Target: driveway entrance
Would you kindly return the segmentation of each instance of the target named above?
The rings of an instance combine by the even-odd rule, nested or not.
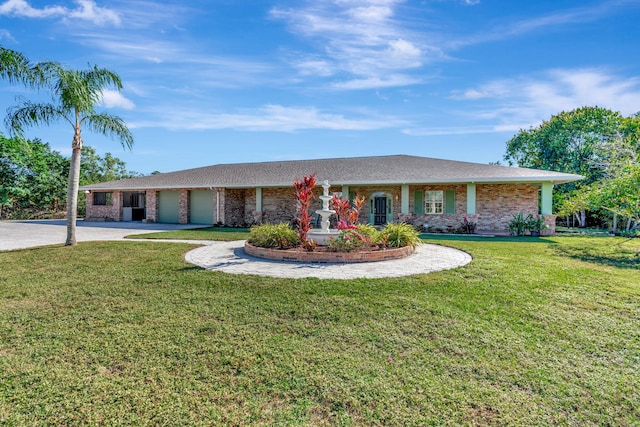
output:
[[[32,221],[0,221],[0,250],[12,250],[47,245],[64,244],[66,240],[66,220],[34,220]],[[202,225],[187,225],[132,222],[91,222],[80,220],[77,223],[76,238],[78,242],[87,241],[112,240],[119,240],[128,235],[194,228],[202,228]]]

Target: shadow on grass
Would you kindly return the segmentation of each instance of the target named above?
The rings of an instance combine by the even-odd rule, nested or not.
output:
[[[557,255],[586,262],[620,268],[640,270],[640,239],[630,239],[616,238],[604,235],[570,235],[555,236],[554,238],[522,236],[521,237],[503,236],[453,235],[421,234],[421,240],[435,243],[458,242],[483,242],[488,244],[497,242],[512,243],[545,244]]]
[[[640,247],[638,244],[625,246],[626,243],[637,243],[632,239],[625,239],[614,242],[608,241],[607,244],[594,244],[598,239],[591,236],[582,236],[574,238],[572,244],[555,244],[551,247],[558,255],[580,260],[586,262],[615,267],[620,268],[640,270]]]

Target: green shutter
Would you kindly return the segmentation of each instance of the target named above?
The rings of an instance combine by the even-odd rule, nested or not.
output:
[[[453,190],[446,190],[445,193],[445,214],[455,214],[455,191]]]
[[[417,190],[415,191],[414,192],[414,214],[423,214],[424,212],[424,203],[423,196],[424,194],[422,190]]]
[[[348,199],[351,207],[352,205],[353,207],[353,203],[356,196],[356,193],[351,191],[349,191],[348,195]]]

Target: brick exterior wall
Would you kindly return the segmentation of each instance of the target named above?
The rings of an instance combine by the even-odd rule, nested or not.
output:
[[[467,184],[448,185],[413,185],[409,187],[409,214],[401,214],[401,186],[350,186],[348,191],[365,197],[365,202],[360,214],[360,222],[365,223],[370,221],[371,204],[372,196],[377,193],[389,195],[392,201],[392,222],[406,222],[419,226],[426,224],[430,227],[443,231],[461,226],[464,218],[477,223],[477,231],[508,233],[508,224],[514,214],[519,213],[537,215],[539,186],[534,184],[476,184],[476,214],[467,214]],[[218,221],[223,225],[235,227],[246,226],[263,222],[274,223],[293,223],[295,215],[295,199],[293,188],[263,188],[262,212],[256,212],[256,189],[233,189],[217,188],[214,192],[214,216],[218,212],[216,191],[219,191],[220,205]],[[444,191],[455,190],[455,214],[414,214],[414,194],[416,190],[424,191],[437,190]],[[113,191],[112,206],[94,206],[92,195],[87,196],[87,220],[122,221],[122,192]],[[157,222],[158,208],[158,192],[154,190],[146,190],[146,222]],[[184,189],[179,192],[179,220],[182,225],[189,222],[189,191]],[[542,230],[542,235],[551,235],[555,233],[555,215],[546,215],[545,221],[546,228]],[[312,203],[311,214],[322,207],[319,197],[323,189],[319,186],[315,190],[316,199]],[[332,186],[329,194],[342,191],[341,186]]]
[[[403,222],[407,222],[417,226],[422,226],[441,231],[446,231],[452,229],[459,228],[465,217],[470,221],[478,222],[478,216],[467,214],[467,188],[466,184],[461,184],[457,185],[435,185],[409,186],[409,214],[400,214],[398,220]],[[455,207],[454,214],[415,214],[415,206],[414,191],[442,191],[444,192],[449,190],[455,191]]]
[[[224,206],[224,216],[225,218],[224,225],[235,227],[239,227],[247,225],[245,218],[245,204],[246,196],[248,192],[254,191],[254,199],[255,197],[255,190],[235,189],[225,189]],[[254,208],[255,210],[255,202],[254,204]]]
[[[179,191],[179,199],[178,203],[179,213],[178,212],[179,218],[179,224],[188,224],[190,215],[190,208],[189,197],[190,191],[183,189]]]
[[[86,201],[86,210],[85,219],[88,221],[122,221],[122,200],[123,196],[121,191],[112,191],[112,205],[93,205],[93,200],[94,192],[87,194]]]
[[[157,222],[158,218],[158,192],[154,190],[146,190],[146,218],[144,222],[153,223]]]
[[[526,215],[531,214],[535,216],[538,212],[538,186],[529,184],[498,184],[492,185],[485,184],[476,186],[476,212],[479,216],[479,221],[477,227],[479,231],[496,231],[509,232],[508,224],[514,214],[521,212]]]
[[[263,202],[262,222],[273,223],[293,223],[295,215],[295,191],[292,186],[285,188],[263,188]],[[255,212],[255,190],[253,193],[251,210]],[[316,209],[312,204],[312,212]]]

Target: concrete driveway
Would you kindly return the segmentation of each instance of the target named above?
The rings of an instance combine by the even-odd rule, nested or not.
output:
[[[66,240],[66,220],[31,220],[29,221],[0,221],[0,251],[20,249],[39,246],[58,244],[64,244]],[[169,224],[148,224],[137,222],[87,222],[78,219],[77,224],[76,241],[119,240],[128,235],[174,230],[197,228],[205,227],[205,225],[197,225],[191,224],[187,225]]]

